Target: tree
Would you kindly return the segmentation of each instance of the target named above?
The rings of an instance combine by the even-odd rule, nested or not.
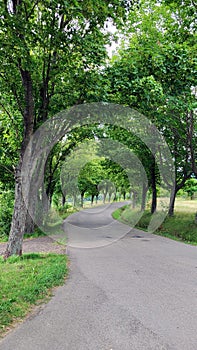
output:
[[[97,201],[98,200],[98,196],[100,191],[99,186],[102,181],[105,177],[105,170],[102,165],[102,158],[96,158],[98,159],[94,159],[90,162],[88,162],[80,172],[78,180],[78,185],[81,195],[81,204],[83,207],[83,202],[84,194],[86,193],[91,196],[91,202],[93,205],[94,199],[95,196]]]
[[[15,203],[9,240],[5,254],[5,258],[13,254],[22,254],[22,244],[27,212],[22,195],[21,184],[21,170],[24,154],[29,141],[35,129],[49,117],[54,111],[54,107],[57,95],[62,92],[66,85],[70,89],[69,80],[75,81],[74,75],[84,69],[89,70],[102,63],[105,56],[104,44],[108,41],[108,34],[102,30],[107,19],[112,19],[120,26],[122,20],[125,16],[126,10],[130,5],[130,1],[97,1],[93,2],[89,0],[65,2],[63,0],[55,1],[45,0],[32,2],[20,0],[3,1],[0,6],[0,19],[1,23],[0,40],[0,56],[4,63],[1,67],[0,75],[3,89],[14,98],[18,110],[21,114],[22,118],[21,124],[23,132],[18,164],[15,171]],[[73,103],[79,103],[78,95]]]
[[[169,209],[169,215],[173,215],[175,198],[178,191],[184,186],[185,182],[195,170],[196,154],[195,140],[196,136],[194,117],[195,98],[192,94],[192,89],[195,85],[196,79],[196,64],[197,60],[196,51],[196,38],[195,29],[196,23],[193,8],[185,8],[183,2],[180,9],[175,3],[168,7],[165,2],[158,3],[150,2],[143,2],[141,7],[130,13],[129,20],[126,25],[123,43],[116,55],[112,58],[111,65],[107,68],[106,73],[110,81],[108,94],[110,101],[121,103],[137,109],[148,117],[157,127],[165,138],[172,153],[176,170],[176,180],[171,189],[171,197]],[[155,154],[149,155],[148,159],[150,164],[148,172],[152,189],[152,212],[156,211],[156,182],[156,169],[154,169],[154,162]],[[143,159],[143,153],[147,152],[142,147],[137,155]],[[158,144],[155,152],[160,153]],[[169,186],[167,177],[165,186]]]
[[[197,160],[196,162],[197,156],[197,146],[196,148],[197,140],[197,116],[195,110],[195,108],[192,109],[194,110],[190,110],[187,115],[187,133],[188,145],[190,156],[192,168],[192,170],[196,178],[197,178]],[[195,107],[196,103],[194,106]]]
[[[191,178],[192,179],[187,180],[183,188],[183,191],[187,193],[191,200],[195,199],[194,198],[194,196],[197,191],[197,179]]]

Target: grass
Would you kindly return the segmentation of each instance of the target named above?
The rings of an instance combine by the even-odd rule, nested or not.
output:
[[[64,220],[69,216],[78,211],[78,209],[76,208],[70,208],[66,210],[59,210],[59,214],[62,220]]]
[[[24,234],[24,239],[31,238],[36,238],[44,236],[46,236],[46,235],[40,228],[36,227],[33,233],[29,234],[28,233]],[[8,241],[8,236],[7,239]]]
[[[195,245],[197,245],[197,225],[194,220],[197,209],[197,201],[177,199],[175,207],[175,213],[173,217],[167,217],[164,221],[154,233],[160,235],[176,240]],[[129,225],[146,231],[148,227],[150,221],[151,215],[149,210],[144,211],[143,216],[142,213],[136,210],[133,210],[128,206],[116,210],[113,214],[113,218],[118,220]]]
[[[13,256],[4,261],[2,257],[0,257],[0,330],[0,336],[2,336],[4,332],[8,331],[12,325],[24,318],[32,308],[33,305],[37,305],[41,302],[46,302],[52,294],[52,287],[58,286],[64,283],[67,272],[67,261],[65,255],[31,253],[33,254],[25,254],[21,257]]]

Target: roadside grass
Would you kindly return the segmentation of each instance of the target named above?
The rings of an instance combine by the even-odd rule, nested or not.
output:
[[[39,304],[47,301],[52,294],[52,288],[63,284],[67,273],[67,259],[65,255],[33,253],[29,254],[25,254],[21,257],[16,256],[12,256],[5,261],[0,256],[0,333],[0,337],[12,327],[17,322],[21,321],[32,309],[32,307]]]
[[[64,220],[71,215],[76,212],[78,212],[78,209],[73,207],[71,208],[70,208],[66,210],[62,209],[64,210],[59,210],[59,214],[62,220]]]
[[[175,213],[173,217],[167,217],[157,230],[153,233],[155,234],[167,237],[176,240],[195,245],[197,245],[197,225],[195,222],[195,214],[197,210],[197,201],[177,199],[175,207]],[[151,215],[149,210],[145,210],[143,214],[139,211],[131,209],[130,205],[118,209],[112,214],[113,218],[118,220],[129,225],[146,231],[148,227],[150,221]],[[138,223],[135,225],[136,221]]]

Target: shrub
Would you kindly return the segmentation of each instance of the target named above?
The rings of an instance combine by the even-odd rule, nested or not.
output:
[[[14,204],[14,195],[13,191],[9,190],[10,191],[1,191],[0,194],[0,236],[1,238],[6,237],[9,235],[10,228],[12,217],[13,210]]]

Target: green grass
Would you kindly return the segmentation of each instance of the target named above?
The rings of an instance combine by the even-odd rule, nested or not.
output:
[[[61,210],[60,209],[59,214],[61,218],[61,219],[65,220],[67,217],[78,211],[78,209],[74,208],[69,208],[69,209],[65,211],[66,210]]]
[[[25,254],[21,257],[13,256],[4,261],[2,257],[0,257],[0,330],[0,337],[17,321],[19,321],[25,317],[32,308],[33,305],[38,305],[41,301],[43,302],[47,301],[49,296],[51,296],[51,288],[63,284],[67,273],[67,261],[65,255],[31,253],[33,254]]]
[[[46,236],[46,235],[40,228],[36,227],[33,233],[29,234],[28,233],[24,234],[24,239],[31,238],[36,238],[44,236]],[[8,237],[7,235],[7,239],[8,241]]]
[[[112,213],[112,217],[116,220],[120,220],[121,222],[121,217],[123,212],[124,212],[127,207],[126,205],[124,206],[119,208]]]
[[[197,208],[197,201],[186,201],[180,199],[176,200],[175,213],[173,217],[167,217],[157,230],[153,233],[160,235],[176,240],[195,245],[197,245],[197,225],[194,221],[195,215]],[[121,208],[117,210],[113,213],[113,217],[118,220],[129,225],[146,231],[151,217],[150,211],[146,210],[141,217],[141,212],[132,210],[128,205],[127,207]],[[134,224],[138,221],[136,225]]]

